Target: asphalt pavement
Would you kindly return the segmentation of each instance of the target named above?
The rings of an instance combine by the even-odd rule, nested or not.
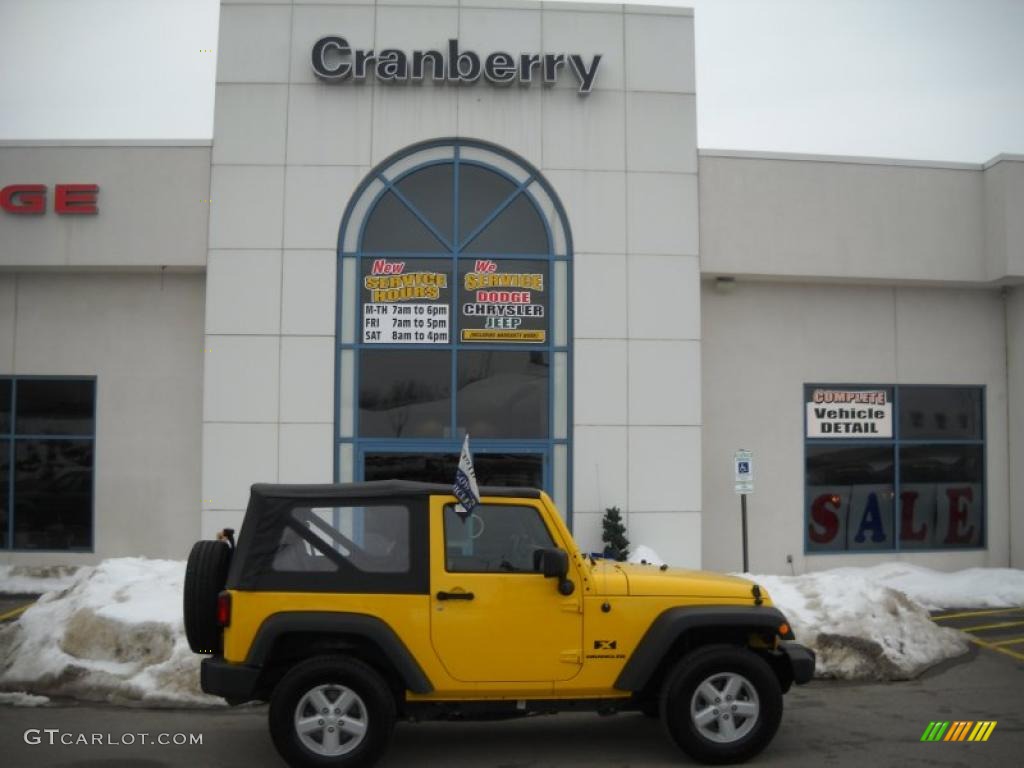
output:
[[[1024,663],[1007,656],[974,647],[969,655],[935,668],[913,682],[863,684],[816,681],[787,693],[784,720],[775,741],[750,765],[777,768],[845,766],[975,766],[1016,768],[1024,763]],[[144,710],[99,705],[67,704],[42,708],[0,707],[0,763],[9,768],[56,766],[82,768],[168,768],[174,766],[281,767],[267,732],[265,707],[216,710]],[[392,747],[380,768],[442,767],[457,768],[661,767],[694,764],[671,745],[659,722],[634,714],[601,717],[585,713],[500,722],[398,724]],[[930,721],[997,721],[989,740],[983,743],[920,742]],[[202,744],[173,745],[178,734],[201,736]],[[142,743],[141,733],[153,742],[166,733],[171,744]],[[80,743],[96,739],[113,743]]]

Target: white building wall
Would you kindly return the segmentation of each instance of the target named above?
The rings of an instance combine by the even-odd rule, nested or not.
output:
[[[719,153],[701,150],[701,230],[704,273],[788,277],[821,277],[845,279],[983,282],[990,281],[982,239],[985,228],[982,167],[973,165],[874,163],[855,158],[821,158],[802,156],[760,156],[756,153]]]
[[[741,568],[740,502],[733,490],[732,453],[740,447],[752,449],[755,457],[755,493],[748,499],[750,568],[753,572],[790,573],[785,556],[792,555],[795,572],[899,559],[945,570],[979,566],[1008,566],[1010,549],[1010,466],[1008,457],[1006,341],[1003,300],[998,290],[739,281],[731,293],[722,293],[708,280],[702,290],[703,326],[705,513],[703,547],[705,567],[735,571]],[[985,390],[987,461],[987,550],[892,554],[804,555],[803,385],[808,382],[984,385]],[[1020,376],[1012,391],[1020,394]],[[1019,511],[1012,527],[1020,528]]]
[[[478,5],[441,0],[426,5],[342,4],[222,5],[212,178],[207,327],[208,364],[204,384],[203,533],[239,522],[251,482],[332,480],[334,292],[336,240],[342,214],[355,188],[371,167],[392,153],[420,140],[460,135],[492,141],[522,155],[545,173],[567,209],[575,247],[574,521],[576,533],[586,549],[600,549],[600,515],[608,505],[624,509],[632,541],[654,543],[667,559],[693,567],[700,563],[701,403],[696,131],[692,13],[670,8],[491,1]],[[326,85],[316,80],[309,64],[311,45],[325,34],[343,34],[354,48],[439,48],[456,36],[464,50],[604,54],[593,94],[579,98],[567,77],[554,88],[432,85]]]
[[[0,274],[0,375],[76,375],[97,377],[96,433],[94,484],[94,552],[90,554],[0,551],[0,562],[25,565],[88,564],[109,557],[142,555],[180,559],[187,555],[199,526],[200,423],[202,363],[203,276],[198,273],[98,273],[10,272]]]
[[[1015,510],[1024,509],[1024,286],[1017,286],[1006,293],[1007,362],[1009,450],[1009,476],[1011,507]],[[1024,517],[1019,513],[1011,518],[1009,531],[1010,565],[1017,568],[1024,568]]]

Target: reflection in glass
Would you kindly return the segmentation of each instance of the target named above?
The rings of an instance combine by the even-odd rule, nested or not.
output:
[[[359,389],[359,436],[367,437],[445,437],[450,429],[451,409],[450,396],[451,374],[451,353],[446,351],[396,350],[362,350],[359,356],[360,366]]]
[[[9,441],[0,442],[0,549],[9,547],[8,536],[9,518],[10,512],[8,508],[10,471],[9,448]]]
[[[365,455],[364,480],[398,479],[452,485],[459,458],[458,453],[369,453]],[[520,487],[541,488],[543,484],[543,458],[540,454],[487,453],[475,452],[473,458],[479,486]]]
[[[532,351],[512,352],[475,350],[460,352],[458,367],[457,426],[475,438],[547,438],[549,434],[548,411],[549,396],[550,356],[547,352]]]
[[[450,242],[453,224],[453,165],[448,163],[437,165],[427,166],[403,178],[396,186],[412,205]]]
[[[480,504],[474,508],[471,517],[459,513],[455,505],[447,505],[444,510],[443,522],[445,538],[446,571],[454,573],[537,573],[540,564],[536,554],[537,550],[551,548],[554,543],[537,509],[525,506]]]
[[[895,548],[894,511],[894,455],[892,446],[841,446],[807,445],[806,450],[806,465],[807,531],[809,551],[886,550]]]
[[[900,447],[901,483],[919,483],[982,482],[983,472],[982,445],[915,445]]]
[[[12,383],[10,379],[0,379],[0,434],[10,432],[11,428],[11,401]]]
[[[432,253],[446,251],[445,247],[409,209],[389,190],[379,201],[370,214],[365,226],[361,250],[368,252],[425,252]]]
[[[497,208],[516,190],[516,186],[496,172],[475,165],[459,164],[459,234],[460,242],[465,242],[470,234],[476,230],[493,211]],[[509,253],[509,249],[501,248],[498,252]]]
[[[16,386],[16,414],[15,433],[25,435],[55,434],[66,435],[91,435],[94,431],[94,414],[95,380],[55,379],[18,379]]]
[[[547,254],[549,250],[548,237],[544,224],[534,206],[525,194],[521,194],[507,207],[476,237],[464,249],[466,253],[479,254],[487,253],[530,254]]]
[[[982,433],[982,388],[976,387],[904,386],[900,388],[900,435],[901,439],[969,439],[980,440]]]
[[[16,443],[14,482],[15,486],[14,535],[13,547],[21,549],[59,549],[87,548],[91,546],[91,506],[93,474],[93,442],[89,440],[30,440],[18,439]]]

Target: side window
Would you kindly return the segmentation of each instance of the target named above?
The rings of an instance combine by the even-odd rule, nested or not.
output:
[[[363,573],[408,573],[410,568],[409,510],[405,506],[382,505],[353,507],[294,507],[279,539],[272,563],[273,570],[286,572],[331,571],[351,568]]]
[[[538,511],[534,507],[503,505],[477,505],[469,516],[459,514],[453,505],[447,505],[444,512],[444,528],[447,571],[453,573],[536,573],[539,567],[534,554],[541,549],[554,547],[554,543]]]

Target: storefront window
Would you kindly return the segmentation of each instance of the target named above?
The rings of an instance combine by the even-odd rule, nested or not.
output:
[[[92,510],[95,420],[95,379],[17,377],[0,379],[0,397],[4,404],[0,411],[0,548],[36,550],[82,550],[92,547]]]
[[[805,449],[806,549],[808,553],[882,551],[981,547],[984,542],[984,464],[983,391],[982,387],[827,385],[805,385],[806,445]]]
[[[553,191],[535,168],[493,145],[465,140],[422,144],[391,158],[369,175],[348,205],[339,239],[337,479],[401,478],[451,483],[463,436],[468,433],[482,484],[534,485],[565,497],[570,487],[567,454],[570,438],[571,331],[566,318],[570,317],[571,241],[564,214]],[[568,498],[558,498],[561,508],[568,508]]]

